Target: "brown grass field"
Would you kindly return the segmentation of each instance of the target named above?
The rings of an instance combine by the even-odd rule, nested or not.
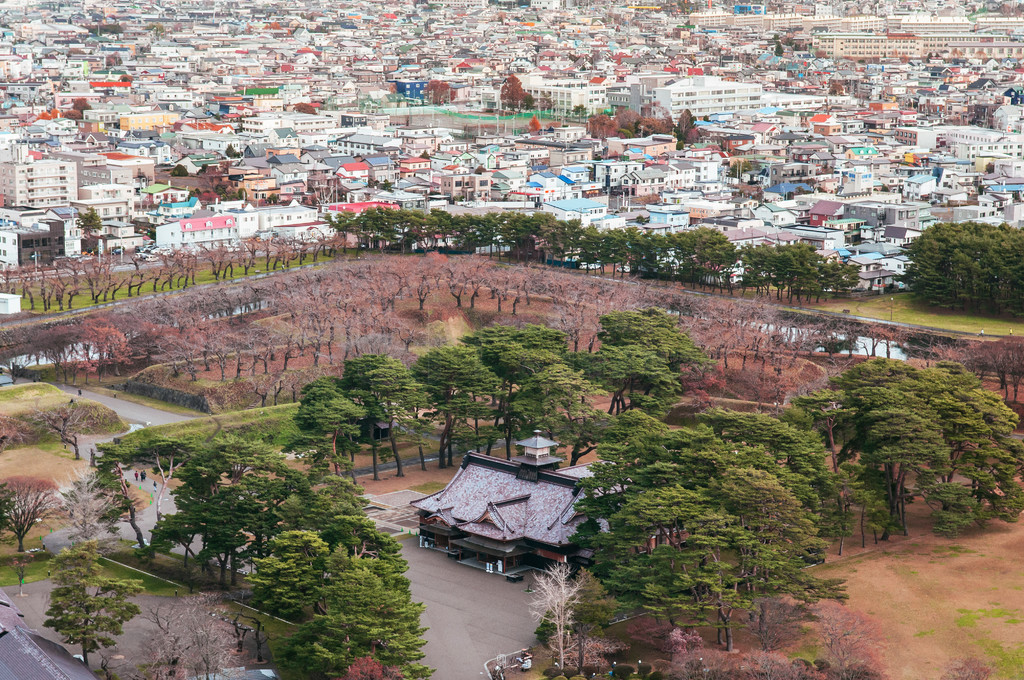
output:
[[[852,542],[857,546],[843,557],[830,556],[826,564],[813,568],[815,576],[846,579],[849,596],[848,606],[876,620],[882,636],[881,654],[893,680],[938,680],[945,664],[955,658],[973,656],[989,662],[995,669],[997,678],[1020,678],[1024,672],[1024,564],[1021,559],[1024,536],[1024,524],[994,523],[983,529],[974,529],[954,540],[937,537],[928,531],[925,506],[911,507],[916,519],[911,528],[911,536],[873,545],[869,535],[867,550],[859,550],[859,534]],[[796,655],[811,659],[817,650],[810,646],[794,651]]]

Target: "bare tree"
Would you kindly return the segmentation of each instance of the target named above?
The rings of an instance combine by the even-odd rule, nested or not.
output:
[[[566,563],[556,563],[536,577],[534,586],[535,592],[531,605],[531,613],[536,621],[548,621],[555,626],[555,632],[552,637],[554,650],[557,654],[560,668],[564,668],[568,634],[573,621],[573,610],[578,601],[580,583],[572,578],[572,568]]]
[[[60,492],[60,508],[70,521],[69,537],[73,542],[96,540],[101,551],[108,546],[117,534],[116,524],[118,519],[117,511],[108,489],[102,485],[95,473],[90,471],[80,471]]]
[[[796,665],[793,661],[780,654],[761,651],[747,655],[741,668],[744,672],[741,677],[745,680],[804,680],[806,676],[800,666]]]
[[[834,602],[823,601],[814,606],[813,611],[816,618],[822,647],[831,666],[831,676],[837,680],[857,680],[874,675],[878,663],[874,653],[878,646],[878,635],[874,623],[866,616]]]
[[[17,419],[6,416],[0,415],[0,454],[11,446],[24,441],[26,437],[26,428],[25,423]]]
[[[781,649],[794,640],[799,632],[797,625],[802,617],[799,609],[795,604],[777,597],[766,597],[755,602],[754,607],[750,612],[750,630],[760,643],[762,651],[773,652]]]
[[[15,476],[6,480],[6,493],[10,496],[11,504],[9,520],[10,529],[17,539],[19,552],[24,552],[24,539],[37,523],[51,517],[60,507],[56,486],[51,480],[23,476]]]
[[[58,437],[62,444],[72,447],[76,460],[81,460],[80,449],[82,432],[94,424],[94,419],[92,411],[72,399],[67,403],[48,410],[35,409],[34,414],[34,419]],[[90,465],[95,466],[95,459],[92,455]]]
[[[941,680],[987,680],[993,675],[993,669],[979,659],[973,658],[962,658],[954,660],[946,665]]]
[[[234,652],[234,640],[233,626],[216,614],[217,599],[209,595],[197,595],[176,600],[172,605],[153,607],[143,616],[156,627],[146,648],[150,651],[150,660],[145,666],[146,677],[152,680],[183,680],[190,678],[226,677],[223,669],[241,665]]]

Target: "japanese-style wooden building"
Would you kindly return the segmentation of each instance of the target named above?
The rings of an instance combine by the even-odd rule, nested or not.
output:
[[[465,456],[458,472],[443,490],[410,503],[419,511],[420,546],[445,550],[452,559],[467,561],[502,574],[526,567],[542,568],[553,562],[566,562],[587,565],[591,552],[576,547],[570,540],[578,525],[586,519],[575,508],[581,492],[579,481],[590,474],[587,464],[558,470],[561,459],[549,453],[558,444],[535,433],[532,438],[516,442],[525,452],[509,461],[472,453]]]

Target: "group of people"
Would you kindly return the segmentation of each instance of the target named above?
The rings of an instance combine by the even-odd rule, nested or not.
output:
[[[138,482],[145,483],[147,476],[147,472],[144,470],[134,470],[135,479],[137,483]],[[154,478],[153,483],[153,487],[155,493],[158,488],[158,483]]]

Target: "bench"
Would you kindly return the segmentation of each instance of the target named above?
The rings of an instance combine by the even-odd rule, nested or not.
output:
[[[521,582],[525,579],[522,574],[506,574],[506,581],[516,583]]]

